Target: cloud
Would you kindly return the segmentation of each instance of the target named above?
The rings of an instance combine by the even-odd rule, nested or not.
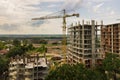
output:
[[[99,4],[93,7],[93,11],[96,13],[98,13],[100,8],[105,4],[103,3],[99,3]]]
[[[31,21],[31,18],[36,17],[38,17],[46,15],[51,13],[50,9],[48,12],[49,7],[50,8],[56,8],[55,5],[49,3],[56,3],[60,1],[64,1],[62,0],[57,1],[59,0],[21,0],[23,1],[19,0],[0,0],[0,33],[12,33],[12,32],[9,31],[13,31],[13,33],[17,33],[20,31],[21,31],[20,33],[28,33],[26,32],[30,33],[29,31],[33,31],[31,32],[33,33],[37,33],[35,32],[37,31],[40,32],[36,29],[36,31],[34,31],[30,30],[38,27],[39,27],[43,24],[47,24],[45,22],[47,21]],[[45,9],[47,10],[42,10],[43,6],[43,5],[38,7],[36,6],[28,6],[31,5],[38,5],[44,3],[42,2],[47,3],[49,4],[44,6],[48,7]]]
[[[56,4],[52,4],[47,7],[52,8],[53,8],[57,6]]]
[[[106,2],[111,1],[113,0],[89,0],[92,2]]]
[[[12,24],[2,24],[4,25],[0,25],[0,29],[4,31],[16,31],[14,30],[18,29],[18,25]]]
[[[40,20],[36,21],[33,21],[30,25],[34,27],[40,27],[40,25],[45,24],[45,21],[41,20],[43,21],[38,21]]]
[[[115,15],[115,11],[112,10],[110,13],[110,15]]]
[[[62,23],[62,19],[52,19],[54,20],[49,20],[45,23],[47,24],[42,24],[41,27],[37,28],[39,29],[35,28],[38,29],[35,31],[39,32],[39,34],[45,33],[46,34],[62,34],[62,25],[63,27]],[[57,21],[56,22],[56,20],[57,20]]]
[[[40,13],[39,14],[39,17],[41,15],[41,11],[42,13],[45,12],[40,10],[42,9],[41,8],[42,6],[37,7],[35,6],[28,6],[31,5],[37,5],[42,3],[43,2],[56,2],[56,0],[23,0],[25,1],[17,0],[0,0],[0,10],[1,8],[0,13],[0,17],[3,16],[7,17],[7,20],[12,20],[12,22],[16,22],[16,19],[19,23],[20,22],[23,20],[23,21],[27,19],[29,18],[27,17],[34,16],[38,15],[38,14],[34,14],[36,13]],[[47,12],[46,13],[47,15]]]
[[[65,9],[69,11],[70,10],[72,10],[80,8],[82,5],[83,0],[73,0],[75,1],[71,0],[65,0],[64,4],[63,5],[62,9]]]
[[[67,9],[67,11],[69,11],[75,9],[80,9],[76,12],[80,12],[79,13],[84,15],[80,16],[85,18],[85,19],[94,17],[96,20],[96,18],[103,19],[113,17],[117,14],[119,14],[119,10],[118,13],[116,11],[113,7],[108,5],[108,3],[114,1],[112,0],[73,0],[75,1],[71,0],[0,0],[0,34],[6,33],[7,34],[16,34],[14,33],[23,34],[42,34],[46,34],[51,33],[55,34],[62,33],[62,27],[61,29],[62,23],[61,19],[59,19],[40,21],[41,20],[35,21],[30,20],[35,17],[39,17],[47,15],[52,13],[55,12],[59,11],[63,9]],[[67,21],[68,26],[71,22],[75,22],[74,21],[73,18],[71,18]],[[53,16],[62,15],[62,13],[50,15],[48,16]],[[71,21],[69,20],[71,19]]]

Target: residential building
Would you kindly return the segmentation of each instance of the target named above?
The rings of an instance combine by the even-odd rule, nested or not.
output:
[[[104,53],[115,53],[120,55],[120,23],[115,23],[117,24],[113,24],[105,25],[105,26],[101,28],[101,42],[102,48]]]
[[[81,63],[85,64],[86,67],[95,67],[95,65],[100,64],[101,64],[102,55],[100,45],[100,34],[99,36],[100,32],[100,28],[103,24],[103,21],[101,25],[97,25],[97,21],[96,24],[94,20],[91,21],[91,25],[90,22],[87,22],[87,24],[84,24],[84,19],[82,22],[82,26],[79,22],[76,26],[71,26],[68,30],[68,37],[69,35],[68,42],[68,61],[70,61],[72,63]]]

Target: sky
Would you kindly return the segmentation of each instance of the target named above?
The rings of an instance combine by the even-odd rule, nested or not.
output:
[[[100,21],[103,20],[104,24],[109,24],[116,23],[120,22],[120,21],[116,19],[120,19],[120,4],[119,6],[120,0],[0,0],[0,34],[62,34],[62,18],[58,19],[59,18],[54,19],[38,20],[30,20],[33,18],[37,18],[45,16],[62,16],[63,14],[63,9],[65,9],[67,14],[79,13],[80,15],[80,17],[73,17],[67,18],[67,28],[69,28],[72,23],[75,25],[77,24],[75,23],[81,22],[84,18],[85,22],[87,21],[96,20],[100,25]]]

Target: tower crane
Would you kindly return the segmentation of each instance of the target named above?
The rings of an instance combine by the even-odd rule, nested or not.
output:
[[[63,28],[62,26],[63,30],[63,36],[62,49],[63,47],[62,51],[63,49],[64,60],[66,63],[66,55],[67,51],[66,53],[67,49],[66,44],[67,43],[66,36],[66,19],[67,17],[71,17],[74,16],[79,17],[79,16],[78,12],[77,14],[69,14],[71,15],[67,14],[66,15],[66,10],[64,8],[63,13],[63,15],[61,16],[47,16],[36,18],[32,18],[32,20],[39,20],[52,19],[62,18],[63,20]]]

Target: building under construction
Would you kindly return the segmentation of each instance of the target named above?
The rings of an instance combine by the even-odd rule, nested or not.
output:
[[[9,70],[8,68],[9,72],[9,80],[44,80],[44,79],[48,72],[48,67],[46,63],[45,58],[42,58],[37,55],[38,56],[34,55],[33,56],[25,57],[20,57],[20,56],[13,59],[12,58],[9,64]]]
[[[83,19],[82,24],[78,23],[78,24],[75,25],[77,26],[71,26],[68,30],[68,37],[69,35],[68,40],[68,58],[71,63],[81,63],[85,64],[86,67],[96,67],[94,66],[101,63],[102,55],[100,48],[100,27],[104,26],[103,25],[103,24],[102,20],[100,25],[98,25],[93,19],[90,24],[90,22],[87,22],[87,24],[84,24],[84,20]]]
[[[120,55],[120,23],[115,23],[117,24],[110,24],[103,27],[102,26],[101,33],[101,40],[102,48],[104,53],[116,53]]]

